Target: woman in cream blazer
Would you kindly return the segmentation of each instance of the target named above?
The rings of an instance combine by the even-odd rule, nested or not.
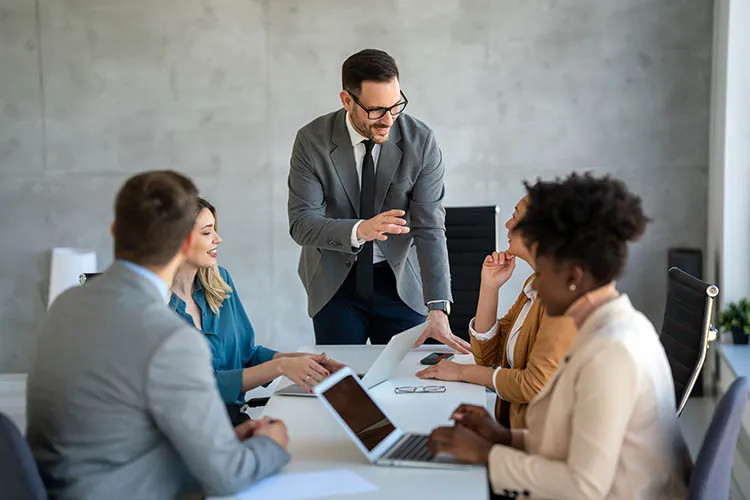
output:
[[[528,429],[510,431],[496,424],[483,408],[462,406],[453,415],[458,425],[435,430],[430,440],[433,451],[446,451],[468,462],[487,463],[493,492],[502,496],[565,499],[615,499],[668,500],[685,498],[689,470],[686,451],[677,423],[672,378],[667,359],[652,324],[632,306],[627,296],[619,294],[613,281],[624,269],[628,242],[640,237],[648,220],[643,214],[640,199],[628,192],[620,181],[573,175],[564,181],[527,186],[531,199],[526,217],[518,226],[527,244],[535,250],[537,269],[536,288],[550,316],[569,316],[578,326],[577,338],[555,374],[527,408]]]
[[[534,285],[535,273],[528,278],[515,303],[503,318],[497,319],[498,291],[510,279],[515,268],[515,259],[520,258],[534,268],[534,262],[522,238],[514,229],[525,214],[528,198],[524,197],[516,206],[512,216],[505,224],[508,234],[509,248],[507,252],[496,252],[486,257],[482,269],[481,287],[476,316],[469,324],[472,351],[477,365],[466,365],[444,360],[436,365],[418,372],[417,376],[424,379],[455,380],[484,385],[498,394],[495,409],[496,418],[503,425],[515,429],[524,428],[526,407],[547,382],[570,347],[576,334],[575,326],[569,317],[549,317],[538,298]]]

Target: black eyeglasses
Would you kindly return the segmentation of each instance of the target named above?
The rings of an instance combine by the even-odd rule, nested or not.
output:
[[[367,108],[362,105],[355,95],[348,90],[346,91],[352,98],[357,105],[365,111],[367,112],[368,119],[373,120],[377,120],[383,117],[388,112],[390,112],[391,116],[395,117],[403,112],[409,101],[401,90],[400,94],[403,99],[404,100],[390,107]]]

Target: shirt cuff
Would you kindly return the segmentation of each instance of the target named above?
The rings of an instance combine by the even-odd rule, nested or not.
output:
[[[231,404],[240,400],[242,389],[242,381],[243,369],[236,369],[234,370],[220,370],[215,372],[217,384],[221,397],[225,404]]]
[[[498,398],[499,398],[503,401],[504,399],[500,394],[497,388],[496,381],[496,377],[498,373],[502,368],[503,367],[499,366],[493,371],[492,379],[493,387]]]
[[[357,235],[357,230],[359,226],[362,222],[365,222],[362,220],[358,220],[353,227],[350,237],[350,241],[352,248],[358,248],[365,242],[363,241],[358,240]]]
[[[477,332],[474,328],[474,323],[476,318],[472,318],[469,324],[469,331],[471,336],[480,341],[487,341],[493,338],[497,334],[498,328],[498,322],[497,320],[488,332],[482,333]]]
[[[245,367],[250,367],[255,366],[271,361],[278,352],[274,350],[267,348],[263,346],[256,346],[254,352]]]

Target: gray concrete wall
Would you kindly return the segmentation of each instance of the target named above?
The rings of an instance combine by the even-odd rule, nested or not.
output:
[[[447,166],[447,205],[499,204],[505,217],[522,194],[521,180],[587,169],[619,175],[641,194],[655,220],[643,241],[635,246],[622,287],[659,326],[665,290],[666,249],[671,246],[703,247],[706,239],[706,216],[712,4],[703,0],[571,0],[563,2],[550,0],[388,0],[377,3],[348,0],[129,0],[0,0],[0,372],[25,371],[36,324],[46,308],[50,247],[66,245],[97,249],[102,266],[111,262],[110,225],[113,196],[126,177],[143,169],[174,168],[189,174],[218,208],[223,243],[220,261],[230,269],[262,343],[287,350],[312,341],[311,321],[305,316],[305,296],[296,274],[297,248],[288,235],[285,208],[288,159],[295,130],[315,116],[337,108],[340,64],[348,54],[370,45],[390,51],[401,65],[403,89],[410,99],[409,111],[435,128]],[[502,295],[507,305],[516,291]]]

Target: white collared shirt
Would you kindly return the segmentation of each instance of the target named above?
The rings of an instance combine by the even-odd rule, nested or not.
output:
[[[369,140],[360,134],[351,124],[348,111],[346,117],[346,124],[352,144],[355,161],[355,165],[361,190],[362,169],[366,148],[362,141]],[[356,236],[359,225],[363,221],[361,220],[353,227],[350,239],[352,248],[358,248],[365,242],[358,240]],[[385,259],[377,244],[373,241],[373,263],[383,262]],[[376,173],[381,145],[375,144],[372,151],[372,155]]]
[[[520,330],[528,315],[532,305],[537,296],[537,291],[533,288],[534,278],[525,286],[523,291],[527,298],[527,300],[524,304],[510,331],[506,344],[506,356],[509,367],[514,369],[514,352]],[[486,333],[479,333],[474,328],[474,322],[476,318],[472,318],[469,325],[470,334],[476,339],[482,341],[486,341],[491,339],[497,334],[498,326],[498,320]],[[499,395],[495,380],[498,372],[503,366],[498,366],[493,374],[493,384],[495,391]]]

